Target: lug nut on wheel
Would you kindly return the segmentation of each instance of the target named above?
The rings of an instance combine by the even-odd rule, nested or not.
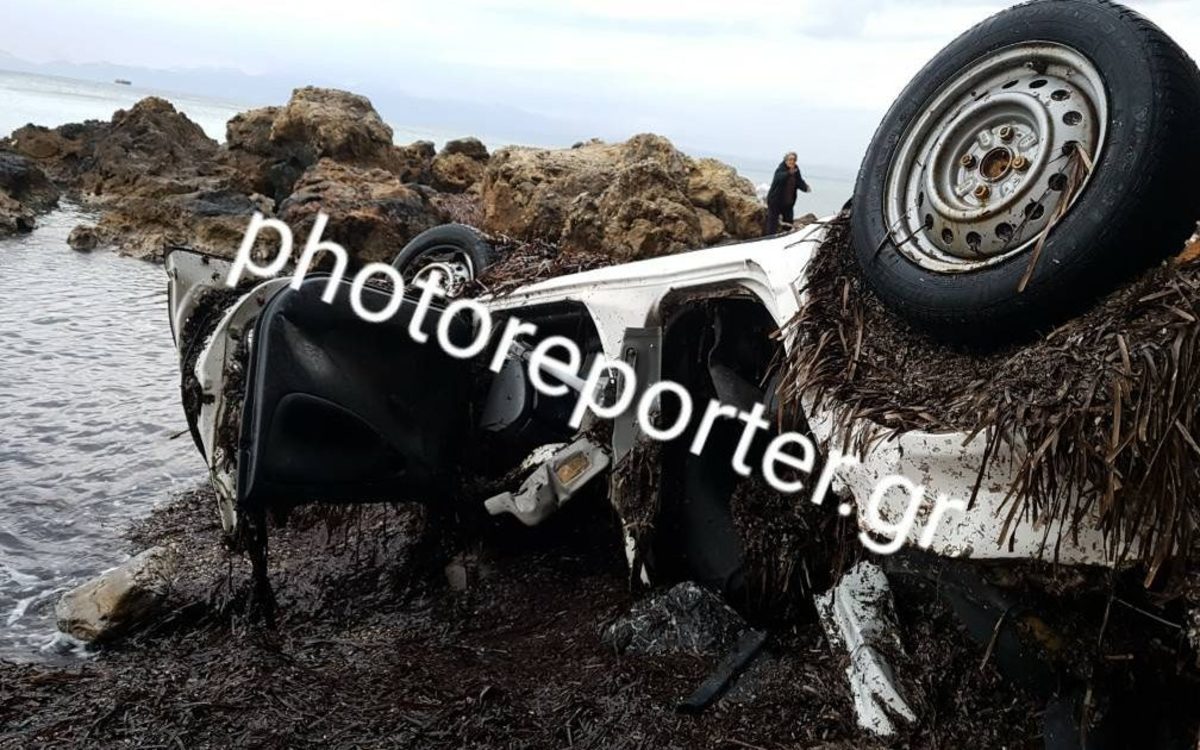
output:
[[[1029,160],[1024,156],[1019,154],[1014,157],[1011,163],[1012,168],[1018,171],[1026,171],[1029,167]]]
[[[1014,136],[1014,129],[1009,125],[1005,125],[1000,127],[998,134],[1002,141],[1011,141]]]
[[[969,169],[974,167],[976,164],[976,159],[974,155],[967,153],[960,158],[960,165],[965,168]]]
[[[987,185],[980,185],[975,188],[973,193],[976,198],[980,200],[986,200],[990,196],[991,190]]]

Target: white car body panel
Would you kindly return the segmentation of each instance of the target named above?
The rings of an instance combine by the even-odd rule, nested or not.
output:
[[[519,289],[488,304],[493,310],[513,310],[544,303],[575,301],[587,306],[601,335],[607,357],[619,358],[624,329],[659,324],[660,303],[671,291],[736,286],[757,296],[779,326],[785,325],[800,308],[804,268],[825,235],[823,221],[789,235],[740,244],[717,247],[594,270],[543,281]],[[940,555],[980,559],[1045,559],[1067,564],[1110,564],[1103,537],[1095,523],[1072,534],[1066,533],[1062,519],[1048,525],[1022,520],[1014,522],[1010,540],[999,539],[1010,505],[1005,502],[1017,461],[1010,451],[1000,450],[992,460],[969,512],[945,514],[939,523],[929,548]],[[987,439],[982,433],[967,443],[967,434],[911,431],[888,441],[874,443],[859,465],[838,468],[837,482],[857,500],[860,528],[886,536],[888,528],[874,525],[862,510],[875,485],[888,475],[900,474],[928,489],[927,506],[917,517],[927,514],[937,493],[967,502],[977,481]],[[835,434],[831,413],[814,413],[811,403],[803,405],[814,435],[823,446],[840,445],[845,435]],[[885,495],[878,515],[890,525],[901,519],[909,498],[898,492]],[[916,544],[925,529],[919,522],[909,531],[909,542]]]
[[[267,300],[290,282],[290,278],[278,278],[263,282],[241,296],[223,312],[221,320],[205,341],[192,370],[206,398],[200,407],[197,427],[212,485],[217,495],[218,512],[224,531],[231,535],[236,527],[236,456],[229,455],[230,447],[220,445],[217,436],[218,425],[222,424],[230,407],[223,385],[230,368],[241,366],[235,356],[241,341],[256,320]],[[172,331],[178,346],[181,323],[196,310],[199,292],[206,286],[190,284],[190,280],[200,275],[223,285],[231,264],[227,261],[186,253],[169,254],[166,263],[171,285],[168,297],[171,309]]]
[[[585,304],[598,328],[607,357],[617,358],[626,329],[658,325],[661,301],[672,291],[738,287],[757,296],[779,326],[785,323],[800,309],[797,282],[822,236],[821,226],[813,226],[794,234],[737,244],[727,245],[613,266],[546,280],[520,288],[499,298],[484,298],[490,309],[511,311],[535,305],[571,301]]]

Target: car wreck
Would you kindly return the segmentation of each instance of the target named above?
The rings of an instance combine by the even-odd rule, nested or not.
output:
[[[256,562],[264,606],[267,518],[306,503],[414,502],[455,505],[537,527],[568,503],[608,502],[619,516],[631,585],[652,588],[690,580],[746,611],[812,601],[831,646],[842,651],[859,724],[877,736],[894,736],[921,715],[920,691],[905,683],[905,636],[895,616],[891,581],[907,580],[947,600],[988,661],[1043,700],[1046,747],[1128,746],[1147,715],[1155,720],[1154,747],[1194,747],[1197,685],[1196,493],[1200,488],[1200,271],[1184,248],[1199,207],[1200,72],[1158,28],[1114,3],[1069,1],[1020,5],[967,32],[922,70],[888,113],[867,153],[851,204],[840,215],[759,240],[559,275],[555,264],[524,265],[515,243],[454,224],[427,230],[398,252],[393,264],[347,277],[347,253],[314,231],[293,266],[290,239],[263,252],[261,225],[251,229],[236,261],[175,248],[166,257],[171,325],[180,354],[183,400],[192,437],[207,463],[223,528]],[[757,502],[760,510],[826,530],[851,517],[824,551],[857,537],[863,547],[821,560],[822,573],[798,563],[794,534],[766,549],[739,526],[736,509]],[[1165,626],[1172,636],[1146,638],[1146,653],[1105,653],[1105,635],[1120,620]],[[800,434],[814,453],[783,454],[774,439]],[[1146,707],[1170,689],[1179,705]],[[576,354],[551,358],[545,341]],[[679,386],[639,398],[661,382]]]

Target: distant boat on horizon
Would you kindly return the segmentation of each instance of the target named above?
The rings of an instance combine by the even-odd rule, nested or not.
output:
[[[126,79],[122,79],[118,78],[113,82],[120,85],[132,85],[131,81]]]

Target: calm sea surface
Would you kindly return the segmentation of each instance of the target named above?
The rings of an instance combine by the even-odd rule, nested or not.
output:
[[[172,439],[187,426],[179,403],[177,358],[167,322],[165,280],[161,266],[123,258],[105,250],[82,255],[67,248],[66,237],[75,224],[96,219],[66,206],[41,218],[33,234],[0,239],[0,659],[23,660],[53,657],[58,648],[46,648],[54,640],[53,605],[62,591],[126,559],[122,532],[174,492],[205,480],[204,465],[187,435]],[[110,119],[113,112],[151,94],[165,96],[215,138],[223,138],[225,120],[247,106],[120,85],[0,72],[0,135],[30,122],[50,126],[93,119]]]
[[[54,632],[52,607],[62,591],[125,559],[122,531],[174,491],[192,486],[205,477],[203,463],[187,435],[171,439],[187,426],[179,402],[177,358],[166,317],[165,277],[160,266],[118,257],[112,252],[76,253],[67,247],[66,238],[73,225],[91,218],[67,207],[42,218],[33,234],[0,240],[0,658],[20,660],[40,657]]]

